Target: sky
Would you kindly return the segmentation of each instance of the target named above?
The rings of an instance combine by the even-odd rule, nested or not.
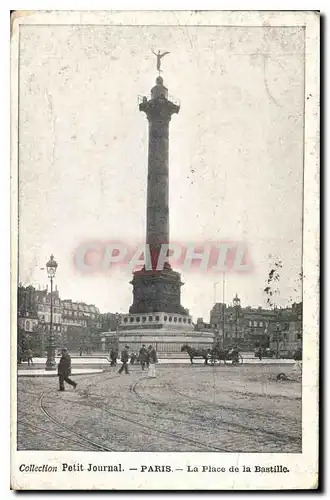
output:
[[[47,285],[45,264],[52,252],[58,263],[56,281],[61,297],[93,303],[102,311],[127,313],[132,300],[131,272],[123,267],[107,273],[86,276],[74,268],[73,259],[75,249],[85,241],[121,240],[129,245],[143,242],[145,230],[148,136],[147,120],[138,108],[138,96],[148,94],[157,76],[155,57],[151,51],[160,49],[171,53],[162,60],[163,77],[170,94],[180,101],[180,113],[173,116],[170,125],[169,159],[170,183],[170,240],[179,242],[242,241],[247,245],[254,270],[250,273],[228,273],[225,280],[224,299],[229,303],[237,292],[243,305],[266,306],[263,290],[269,269],[278,258],[283,262],[280,284],[279,306],[300,298],[298,275],[301,270],[302,229],[304,64],[304,28],[234,27],[29,26],[24,25],[20,33],[19,116],[19,278],[24,284]],[[193,318],[202,317],[207,321],[214,300],[223,300],[223,274],[183,271],[182,305],[189,309]]]

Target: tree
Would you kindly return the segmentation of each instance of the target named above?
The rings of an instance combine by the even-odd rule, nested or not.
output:
[[[266,295],[266,301],[269,307],[276,309],[277,307],[277,301],[276,297],[280,294],[279,290],[280,276],[280,271],[283,266],[281,260],[277,260],[271,268],[268,274],[267,283],[266,288],[265,286],[264,292]]]
[[[293,289],[293,294],[296,297],[290,296],[290,303],[292,304],[296,302],[301,302],[302,298],[302,287],[303,275],[303,271],[301,270],[295,280],[295,285]]]
[[[280,340],[279,321],[279,312],[277,304],[277,298],[280,293],[279,289],[280,277],[280,272],[283,266],[282,261],[277,259],[274,264],[271,268],[268,274],[267,283],[264,292],[267,298],[266,301],[269,307],[274,309],[274,312],[276,312],[276,329],[277,357],[279,357],[279,344]]]

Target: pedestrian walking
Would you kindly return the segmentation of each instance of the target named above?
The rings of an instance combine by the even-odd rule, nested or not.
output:
[[[110,352],[110,366],[115,366],[117,363],[117,355],[118,353],[116,349],[112,348]]]
[[[29,367],[31,362],[32,366],[34,364],[33,361],[33,354],[31,349],[28,349],[27,352],[27,359],[28,365]]]
[[[263,348],[259,347],[256,353],[260,361],[262,360],[262,349]]]
[[[156,376],[155,364],[158,362],[157,356],[155,348],[151,345],[149,345],[148,350],[149,366],[148,373],[148,377],[151,378],[155,378]]]
[[[239,351],[237,346],[234,346],[232,350],[231,349],[231,354],[232,364],[234,365],[239,364]]]
[[[64,382],[65,382],[74,387],[74,390],[77,386],[77,383],[70,379],[71,373],[71,358],[66,347],[61,350],[62,355],[58,366],[59,386],[59,391],[65,391]]]
[[[139,352],[139,359],[141,366],[143,372],[147,363],[148,364],[149,355],[146,347],[145,344],[143,344]]]
[[[123,350],[122,349],[121,355],[121,359],[122,365],[119,370],[118,373],[121,374],[123,370],[125,370],[125,374],[127,374],[129,373],[128,369],[129,351],[129,347],[127,344]]]

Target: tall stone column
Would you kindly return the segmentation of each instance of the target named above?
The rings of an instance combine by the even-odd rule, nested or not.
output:
[[[163,269],[156,270],[159,252],[161,245],[169,243],[169,125],[172,114],[179,112],[179,106],[168,99],[168,91],[163,83],[163,79],[159,76],[156,80],[156,84],[151,90],[151,97],[149,101],[145,96],[139,106],[139,110],[146,113],[149,124],[148,169],[147,196],[147,211],[146,242],[149,246],[151,257],[152,271],[144,269],[134,273],[132,282],[133,286],[133,302],[129,313],[158,312],[167,312],[189,314],[180,304],[180,289],[182,285],[180,274],[172,270],[169,264],[165,264]]]
[[[168,244],[169,240],[169,128],[169,124],[172,114],[179,112],[179,106],[168,100],[168,93],[167,89],[163,84],[163,79],[159,76],[156,81],[156,85],[151,91],[151,100],[145,100],[140,104],[139,109],[147,114],[149,126],[148,169],[147,198],[147,215],[146,242],[149,246],[152,259],[153,270],[156,266],[160,247],[161,244]]]
[[[169,209],[168,204],[169,190],[168,167],[169,117],[165,116],[162,120],[152,114],[148,113],[149,127],[148,177],[147,192],[147,223],[146,242],[150,245],[156,245],[169,242]]]

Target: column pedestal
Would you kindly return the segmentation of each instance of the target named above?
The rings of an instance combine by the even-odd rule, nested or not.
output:
[[[179,273],[169,268],[166,268],[161,271],[149,271],[143,270],[135,272],[131,283],[133,286],[133,303],[129,310],[130,314],[141,313],[158,312],[158,311],[188,315],[188,311],[181,306],[181,287],[183,284]]]

